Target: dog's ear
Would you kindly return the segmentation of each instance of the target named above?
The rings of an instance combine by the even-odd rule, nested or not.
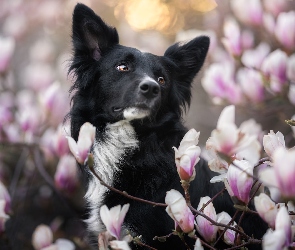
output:
[[[183,106],[186,104],[190,105],[191,91],[191,84],[194,78],[201,68],[203,64],[207,54],[210,42],[209,37],[205,36],[200,36],[188,42],[183,44],[177,43],[169,47],[164,54],[164,57],[168,58],[172,62],[173,72],[172,70],[173,79],[175,79],[176,83],[178,99],[179,103]]]
[[[108,26],[100,17],[95,14],[93,10],[83,4],[77,4],[74,10],[73,15],[72,36],[74,48],[76,55],[84,55],[89,56],[98,61],[101,57],[104,51],[114,45],[119,43],[119,39],[118,34],[115,28]]]

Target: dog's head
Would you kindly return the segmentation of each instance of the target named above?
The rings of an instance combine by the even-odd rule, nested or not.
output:
[[[72,35],[74,50],[74,55],[70,70],[75,74],[75,83],[72,88],[76,91],[73,97],[73,106],[71,112],[72,133],[75,138],[80,127],[84,122],[88,121],[98,127],[105,123],[114,122],[124,119],[131,120],[146,120],[148,124],[161,119],[168,115],[180,117],[182,108],[190,104],[191,92],[191,84],[195,76],[202,66],[209,47],[209,38],[204,36],[196,38],[184,44],[177,43],[167,49],[163,56],[158,56],[148,53],[144,53],[136,49],[120,45],[118,34],[115,28],[109,26],[89,8],[81,3],[76,5],[73,15],[73,26]]]

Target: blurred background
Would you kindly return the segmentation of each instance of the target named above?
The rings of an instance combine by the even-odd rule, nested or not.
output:
[[[65,135],[69,135],[68,123],[63,121],[70,108],[70,89],[72,82],[68,70],[72,52],[71,37],[71,19],[73,9],[77,2],[72,0],[0,0],[0,206],[0,245],[0,249],[34,249],[31,236],[38,225],[43,224],[48,225],[53,235],[52,243],[61,238],[69,239],[77,249],[90,249],[86,239],[85,226],[82,221],[86,215],[83,197],[84,190],[80,182],[74,158],[70,155]],[[295,115],[295,1],[291,0],[140,0],[81,0],[80,2],[89,6],[108,23],[117,28],[121,44],[159,55],[163,55],[168,46],[178,41],[185,41],[200,35],[208,35],[211,40],[209,54],[202,70],[195,79],[192,93],[193,97],[191,107],[184,115],[184,124],[201,132],[200,145],[204,146],[211,132],[215,128],[220,111],[227,105],[236,104],[236,121],[238,126],[244,121],[249,122],[244,126],[261,136],[271,130],[283,132],[287,146],[294,146],[294,132],[284,121]]]

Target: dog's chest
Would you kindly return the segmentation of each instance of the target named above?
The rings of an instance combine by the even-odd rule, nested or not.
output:
[[[114,178],[120,170],[118,167],[124,160],[125,155],[138,147],[138,141],[134,130],[128,121],[121,121],[114,124],[107,125],[101,140],[95,140],[93,149],[94,159],[94,168],[95,170],[107,184],[112,185],[114,181]],[[107,188],[100,184],[99,180],[95,178],[92,178],[89,183],[88,189],[86,193],[85,197],[90,207],[90,217],[86,220],[89,229],[93,232],[101,232],[104,228],[101,222],[99,214],[99,210],[103,203],[104,196],[107,190]]]

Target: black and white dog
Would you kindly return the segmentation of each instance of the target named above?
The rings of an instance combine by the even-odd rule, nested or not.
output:
[[[209,47],[209,38],[204,36],[198,37],[184,44],[175,44],[168,48],[162,57],[120,45],[118,34],[115,28],[109,26],[87,6],[78,3],[73,14],[73,38],[74,55],[70,70],[75,76],[75,82],[72,88],[73,93],[72,108],[70,113],[72,137],[77,140],[80,127],[86,122],[92,123],[97,129],[96,138],[93,148],[96,172],[110,185],[131,195],[152,201],[164,203],[166,192],[172,189],[182,191],[174,160],[173,146],[178,147],[180,142],[187,130],[182,123],[181,114],[183,109],[190,104],[191,94],[191,83],[203,64]],[[176,235],[169,237],[165,243],[153,240],[154,236],[163,236],[169,234],[174,228],[174,222],[167,214],[164,207],[156,207],[126,198],[105,188],[85,168],[84,172],[88,180],[86,197],[89,207],[88,229],[95,235],[104,230],[104,226],[100,219],[99,212],[100,207],[105,204],[110,208],[119,204],[130,203],[130,208],[124,222],[124,228],[134,236],[142,236],[143,242],[157,249],[187,249]],[[205,161],[201,160],[196,167],[196,179],[191,183],[190,192],[193,206],[197,207],[200,197],[207,196],[213,197],[223,186],[219,184],[210,184],[209,180],[215,175],[209,169]],[[248,235],[262,236],[267,226],[256,215],[246,215],[242,226]],[[217,212],[226,211],[230,214],[234,213],[233,203],[228,195],[224,194],[213,202]],[[133,245],[132,249],[140,249],[140,246]],[[189,245],[193,245],[194,241],[188,239]]]

